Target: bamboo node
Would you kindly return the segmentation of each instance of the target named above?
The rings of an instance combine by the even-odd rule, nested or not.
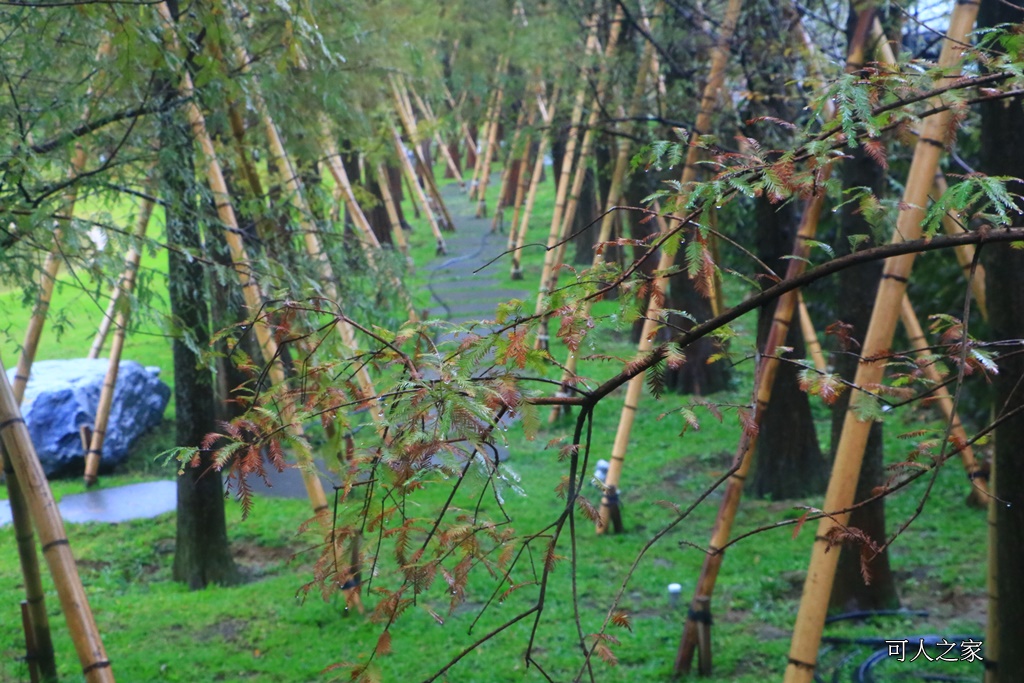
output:
[[[789,663],[795,666],[813,671],[816,669],[816,663],[810,663],[791,657],[787,659]]]
[[[24,423],[24,419],[20,416],[18,417],[9,419],[0,423],[0,432],[7,428],[15,424],[20,423]],[[5,472],[9,470],[5,466]]]
[[[111,667],[111,662],[108,660],[100,660],[82,668],[85,675],[94,670],[102,668],[107,668]]]
[[[57,539],[43,545],[41,550],[45,553],[54,548],[58,546],[69,546],[70,544],[67,538]]]

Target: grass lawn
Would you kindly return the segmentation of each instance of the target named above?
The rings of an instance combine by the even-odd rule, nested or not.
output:
[[[340,600],[322,601],[314,590],[304,601],[298,597],[311,577],[316,539],[297,530],[309,515],[306,502],[259,498],[253,514],[243,522],[236,504],[228,502],[230,543],[249,580],[241,586],[190,592],[169,580],[175,533],[173,515],[116,525],[69,525],[69,537],[114,670],[120,681],[294,681],[347,680],[345,671],[324,672],[329,665],[364,660],[375,648],[383,625],[346,613]],[[625,467],[622,496],[627,533],[597,537],[582,516],[578,516],[576,557],[562,544],[534,654],[556,681],[572,680],[580,665],[572,598],[574,564],[582,632],[596,632],[641,547],[674,516],[659,500],[685,507],[729,466],[740,433],[735,414],[727,412],[723,424],[703,415],[702,429],[680,435],[683,420],[673,412],[691,400],[670,394],[657,402],[645,394]],[[966,483],[957,462],[942,469],[923,515],[897,541],[891,553],[905,606],[930,611],[930,617],[899,616],[829,626],[829,636],[902,638],[917,634],[984,634],[986,514],[965,507]],[[794,538],[792,526],[755,535],[728,551],[714,599],[714,680],[758,683],[782,673],[813,535],[810,524]],[[667,680],[702,554],[688,544],[706,545],[720,496],[716,493],[646,553],[625,589],[620,607],[630,613],[633,630],[615,629],[617,667],[595,660],[594,675],[600,681]],[[496,583],[481,570],[470,582],[465,603],[449,614],[447,585],[438,579],[394,628],[390,654],[375,660],[382,681],[422,681],[482,635],[532,603],[537,586],[526,586],[489,606],[470,635],[469,628],[494,591]],[[572,434],[569,422],[549,427],[543,409],[541,434],[529,441],[518,422],[504,434],[523,496],[508,490],[504,504],[519,535],[537,531],[551,522],[564,504],[554,491],[568,467],[549,442]],[[526,619],[470,654],[445,676],[449,681],[543,681],[543,677],[522,660],[532,622]],[[7,527],[0,532],[0,682],[27,681],[17,603],[23,598],[13,536]],[[101,307],[70,287],[59,288],[55,305],[71,323],[60,339],[48,334],[38,358],[74,357],[87,349]],[[816,498],[799,501],[744,501],[736,526],[736,533],[800,515],[797,504],[820,505]],[[167,431],[140,445],[126,473],[101,479],[107,487],[168,473],[152,459],[166,444]],[[914,444],[896,437],[902,432],[936,426],[932,413],[907,410],[886,427],[887,460],[901,462]],[[621,408],[621,391],[601,403],[594,417],[591,463],[608,455]],[[131,335],[126,357],[170,369],[168,340],[156,333]],[[63,680],[79,680],[80,674],[52,589],[47,594]],[[9,326],[0,351],[10,366],[26,315],[13,292],[0,298]],[[507,257],[493,269],[501,288],[536,288],[543,249],[524,252],[525,281],[510,280]],[[887,500],[890,529],[911,516],[924,489],[924,480]],[[631,357],[634,350],[621,331],[601,330],[591,340],[599,353]],[[417,266],[433,258],[434,237],[406,208],[415,229],[409,239]],[[749,403],[751,363],[737,364],[734,390],[708,398],[726,403]],[[543,242],[551,216],[551,180],[541,192],[529,242]],[[599,380],[618,371],[615,363],[580,358],[580,374]],[[446,496],[452,482],[438,478],[428,480],[422,515]],[[930,673],[980,678],[980,667],[936,662]],[[375,586],[395,587],[395,578],[382,571],[367,587],[366,603],[373,607]],[[667,601],[666,585],[683,583],[683,598],[674,609]],[[54,482],[57,498],[81,490],[78,481]],[[424,268],[410,276],[411,290],[423,298]],[[527,584],[534,576],[527,561],[515,571],[514,581]],[[455,501],[469,505],[481,482],[474,482]],[[837,647],[822,656],[830,664],[853,650]],[[814,408],[826,439],[828,412],[819,404]],[[894,664],[886,662],[878,671],[900,673]],[[600,495],[594,487],[584,494],[596,504]],[[157,271],[166,265],[151,259],[147,266]]]

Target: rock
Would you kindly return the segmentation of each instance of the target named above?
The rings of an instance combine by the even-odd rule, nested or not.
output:
[[[108,363],[106,359],[73,359],[65,360],[37,361],[33,365],[22,409],[29,432],[46,475],[57,478],[84,472],[84,450],[81,443],[80,426],[93,424]],[[148,369],[133,361],[121,361],[120,368],[102,453],[101,471],[109,471],[125,460],[133,443],[146,431],[161,422],[170,396],[170,388]],[[14,369],[10,369],[7,378],[13,379]]]

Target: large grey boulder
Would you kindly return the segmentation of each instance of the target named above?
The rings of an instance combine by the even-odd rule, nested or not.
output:
[[[108,363],[105,359],[40,360],[34,363],[21,410],[46,475],[55,477],[79,474],[84,471],[84,455],[80,435],[80,426],[93,424]],[[170,396],[170,388],[158,378],[159,368],[145,368],[135,361],[122,361],[119,366],[119,373],[101,458],[101,471],[108,471],[125,460],[133,443],[146,431],[161,422]],[[7,377],[13,381],[14,369],[9,369]]]

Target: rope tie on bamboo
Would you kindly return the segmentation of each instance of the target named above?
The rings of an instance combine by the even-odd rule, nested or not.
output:
[[[15,377],[14,375],[16,381],[27,382],[30,378],[26,375],[20,374],[15,374]]]
[[[24,424],[24,420],[21,416],[9,419],[0,423],[0,432],[9,427],[15,424],[20,423]]]
[[[944,142],[933,139],[932,138],[920,137],[919,141],[942,149],[946,148]],[[974,3],[968,3],[971,4],[976,4]]]
[[[988,476],[980,469],[973,470],[975,471],[967,473],[967,478],[972,481],[976,479],[980,479],[987,480]]]
[[[688,611],[687,618],[690,621],[710,626],[713,624],[713,617],[708,607],[704,607],[698,610],[691,607]]]
[[[111,667],[111,662],[108,660],[100,660],[89,665],[83,668],[83,674],[87,674],[92,671],[98,669]]]
[[[602,501],[602,505],[609,508],[615,508],[620,507],[620,501],[618,491],[615,487],[610,487],[607,491],[605,497]]]
[[[891,279],[905,284],[909,282],[908,278],[904,276],[893,274],[883,274],[881,279]]]
[[[54,548],[58,546],[69,546],[70,544],[67,538],[63,538],[61,539],[57,539],[43,545],[42,548],[43,554]]]
[[[792,657],[788,657],[788,662],[793,665],[798,667],[807,669],[812,671],[816,669],[816,663],[810,663],[799,660]]]

